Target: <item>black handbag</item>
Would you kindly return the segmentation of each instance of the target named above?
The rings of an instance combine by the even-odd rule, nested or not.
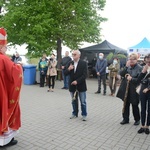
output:
[[[127,80],[126,78],[123,78],[121,81],[118,91],[116,95],[116,97],[120,98],[120,99],[124,100],[125,92],[126,92]]]

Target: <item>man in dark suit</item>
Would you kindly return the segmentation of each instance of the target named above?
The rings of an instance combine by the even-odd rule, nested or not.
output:
[[[103,91],[103,95],[106,95],[106,73],[107,61],[108,60],[104,59],[104,54],[103,53],[99,53],[99,59],[97,59],[96,66],[95,67],[97,75],[98,81],[98,90],[94,93],[97,94],[101,93],[101,80],[103,83],[103,89],[104,87]]]
[[[81,105],[81,109],[82,113],[81,113],[83,122],[84,121],[86,121],[87,113],[86,95],[87,86],[86,86],[87,68],[87,63],[84,61],[79,59],[81,54],[79,50],[74,50],[72,54],[73,59],[74,60],[69,63],[67,68],[65,72],[65,74],[69,74],[70,75],[69,88],[70,93],[72,98],[72,106],[73,110],[72,115],[70,118],[71,119],[78,117],[78,95],[80,100]]]

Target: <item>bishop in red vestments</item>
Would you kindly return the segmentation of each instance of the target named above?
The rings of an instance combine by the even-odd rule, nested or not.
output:
[[[22,67],[20,64],[16,64],[11,61],[11,60],[5,53],[7,49],[6,45],[7,45],[7,39],[6,31],[2,28],[0,28],[0,146],[11,145],[13,145],[17,144],[17,140],[14,140],[14,136],[15,136],[18,130],[21,126],[20,113],[20,104],[19,106],[20,93],[22,82]]]

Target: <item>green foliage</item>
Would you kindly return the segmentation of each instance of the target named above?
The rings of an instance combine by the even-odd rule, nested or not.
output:
[[[120,54],[112,53],[112,52],[108,54],[106,58],[108,61],[109,61],[115,58],[122,59],[123,58],[127,58],[124,54]]]
[[[119,59],[123,58],[127,58],[127,56],[123,54],[116,54],[112,57],[114,58],[118,58]]]
[[[108,61],[112,59],[114,55],[112,52],[108,54],[106,58]]]
[[[105,18],[101,17],[100,13],[103,9],[105,5],[106,1],[104,0],[68,0],[70,1],[64,0],[12,0],[10,1],[4,1],[3,6],[7,12],[4,16],[0,16],[1,20],[0,25],[7,29],[8,37],[8,41],[13,44],[17,44],[21,45],[25,43],[27,44],[28,54],[30,57],[34,57],[41,56],[44,51],[48,54],[53,50],[58,48],[57,41],[60,39],[63,44],[73,49],[78,48],[83,41],[88,42],[101,42],[100,36],[101,30],[100,26],[101,22],[108,20]],[[61,50],[61,48],[58,49]]]
[[[33,58],[29,59],[29,64],[31,64],[38,65],[40,58]]]

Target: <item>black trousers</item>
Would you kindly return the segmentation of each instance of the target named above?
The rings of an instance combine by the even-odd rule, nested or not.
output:
[[[47,75],[44,74],[40,74],[40,87],[44,87],[45,80],[45,76]]]
[[[150,126],[150,92],[144,93],[141,91],[140,95],[141,109],[141,122],[142,126],[146,126],[144,125],[149,126]]]
[[[104,75],[97,76],[98,80],[98,92],[101,92],[101,81],[103,84],[103,93],[106,93],[106,74]]]
[[[49,88],[53,87],[51,88],[54,89],[55,83],[55,76],[49,76],[48,78],[48,82]]]
[[[135,121],[139,121],[140,120],[140,116],[138,104],[136,105],[131,104],[132,106],[132,111],[134,118]],[[128,100],[127,99],[127,103],[126,104],[124,113],[121,115],[123,115],[123,119],[126,121],[129,121],[130,109],[130,104]]]

